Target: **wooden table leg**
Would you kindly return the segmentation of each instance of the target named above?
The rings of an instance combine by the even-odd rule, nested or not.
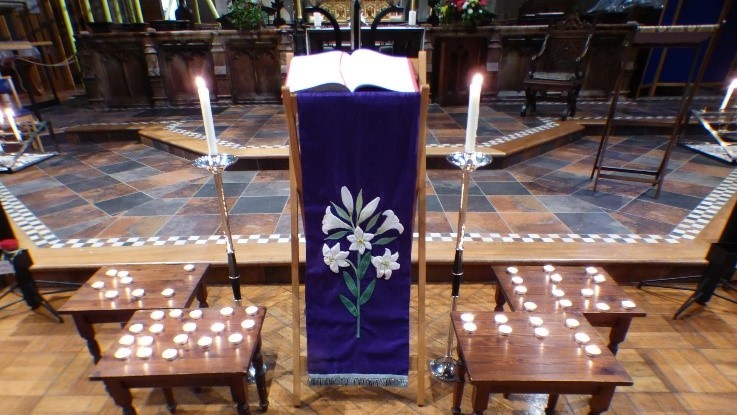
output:
[[[460,415],[461,413],[460,407],[462,399],[464,387],[465,387],[465,380],[466,370],[464,361],[460,358],[458,361],[458,380],[454,383],[453,388],[452,406],[451,410],[453,415]]]
[[[611,386],[609,387],[604,387],[600,388],[598,392],[593,395],[590,402],[590,410],[589,415],[598,415],[606,411],[609,407],[615,391],[615,386]]]
[[[473,385],[472,400],[473,415],[483,415],[484,411],[488,408],[488,403],[489,399],[490,391],[488,387],[484,385]]]
[[[618,319],[615,324],[611,329],[609,339],[610,341],[608,345],[609,350],[615,355],[617,354],[620,343],[625,340],[629,327],[631,323],[632,317],[623,316]]]
[[[247,380],[245,375],[241,376],[232,376],[230,380],[230,389],[232,398],[236,404],[236,409],[237,415],[250,415],[250,410],[247,399]]]
[[[176,405],[177,407],[176,401],[174,398],[173,392],[172,388],[162,388],[162,392],[164,393],[165,399],[167,403],[167,409],[168,409],[170,413],[174,414],[176,410]]]
[[[123,386],[121,382],[107,380],[103,382],[108,392],[116,404],[122,408],[122,415],[136,415],[135,409],[132,405],[132,396],[129,389]]]
[[[197,288],[196,293],[196,297],[199,302],[199,307],[202,308],[206,308],[210,306],[207,302],[208,293],[207,292],[206,285],[202,282],[201,281]]]
[[[555,413],[555,409],[560,395],[556,394],[551,394],[550,396],[549,394],[547,406],[545,409],[545,414],[548,415],[552,415]]]
[[[495,295],[496,305],[494,311],[502,311],[504,310],[504,306],[506,302],[506,299],[502,291],[503,291],[500,285],[498,283],[495,291]]]
[[[93,326],[86,318],[83,314],[73,314],[73,320],[80,336],[86,340],[88,349],[92,356],[95,363],[99,361],[101,357],[101,352],[100,347],[95,338],[95,331]]]
[[[263,357],[261,353],[261,339],[259,338],[255,348],[254,356],[252,360],[252,364],[255,369],[255,379],[259,401],[259,405],[262,412],[266,412],[269,406],[264,367],[263,361]]]

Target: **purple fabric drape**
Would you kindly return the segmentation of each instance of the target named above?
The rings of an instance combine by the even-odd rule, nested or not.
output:
[[[409,306],[411,271],[412,224],[415,201],[420,95],[414,93],[376,92],[298,93],[297,98],[305,216],[306,256],[306,319],[309,381],[314,385],[406,386],[409,366]]]

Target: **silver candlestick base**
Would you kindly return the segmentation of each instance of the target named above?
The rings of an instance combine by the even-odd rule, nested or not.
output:
[[[216,191],[219,201],[218,205],[220,210],[223,233],[226,239],[226,250],[228,261],[230,282],[236,305],[241,305],[242,297],[241,297],[238,267],[234,251],[229,221],[229,217],[222,180],[222,172],[229,166],[233,164],[238,160],[236,156],[225,154],[203,156],[198,158],[192,163],[196,167],[206,169],[213,175]]]
[[[456,152],[447,156],[448,161],[461,169],[462,173],[461,202],[459,212],[456,240],[456,251],[452,274],[452,294],[451,313],[456,311],[460,286],[463,274],[463,238],[465,231],[465,219],[467,210],[468,190],[471,172],[490,163],[492,158],[479,152]],[[432,360],[429,365],[430,372],[436,379],[447,382],[458,381],[458,361],[452,357],[453,339],[452,320],[448,330],[447,347],[445,355]]]

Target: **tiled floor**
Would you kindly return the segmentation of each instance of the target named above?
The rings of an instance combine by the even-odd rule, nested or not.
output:
[[[648,317],[634,319],[627,338],[621,345],[618,358],[634,381],[634,387],[618,387],[608,414],[627,415],[734,415],[734,397],[737,392],[737,306],[716,298],[706,307],[694,306],[678,322],[671,319],[673,312],[690,294],[682,291],[625,287],[625,291],[648,313]],[[100,383],[87,380],[94,367],[90,355],[70,319],[58,325],[41,312],[34,313],[21,303],[0,312],[0,413],[16,415],[117,415],[121,413]],[[244,299],[269,308],[263,331],[263,351],[268,368],[269,414],[450,414],[452,389],[449,384],[429,379],[426,383],[427,406],[420,408],[415,405],[415,382],[410,372],[410,388],[310,388],[302,375],[303,407],[292,407],[291,293],[288,286],[243,286]],[[444,284],[430,284],[427,295],[427,353],[429,359],[443,355],[446,344],[450,287]],[[177,388],[174,393],[179,404],[176,414],[233,414],[228,388],[205,388],[197,394],[188,388]],[[493,394],[487,414],[514,415],[537,415],[542,413],[547,397],[539,395],[511,395],[509,399]],[[461,288],[459,310],[489,310],[493,305],[494,285],[468,284]],[[133,389],[133,404],[141,415],[168,414],[160,390]],[[564,395],[556,409],[560,415],[587,414],[587,396]],[[120,327],[116,324],[97,325],[98,338],[104,353],[116,343]],[[209,287],[209,306],[218,308],[231,304],[230,288]],[[470,391],[467,387],[461,407],[464,414],[470,413]],[[68,293],[48,297],[56,308],[65,302]],[[255,399],[255,388],[250,386],[250,396]],[[602,329],[598,334],[606,336],[608,330]],[[412,329],[412,345],[416,332]]]

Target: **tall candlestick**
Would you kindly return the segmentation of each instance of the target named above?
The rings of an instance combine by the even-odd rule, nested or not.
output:
[[[6,108],[5,111],[5,116],[7,117],[8,121],[9,124],[17,141],[21,141],[21,135],[18,129],[14,119],[14,113],[12,109],[10,108]]]
[[[734,79],[730,84],[720,107],[720,111],[724,111],[725,110],[732,95],[734,91],[737,87],[737,79]]]
[[[469,102],[467,122],[466,135],[464,151],[467,153],[473,153],[475,150],[475,146],[478,123],[480,100],[481,87],[483,82],[483,78],[481,74],[477,74],[473,76],[469,91]]]
[[[204,79],[200,77],[196,77],[195,82],[198,90],[198,94],[202,113],[203,122],[205,130],[208,152],[210,156],[216,156],[218,153],[213,120],[211,109],[209,91],[205,84]]]

